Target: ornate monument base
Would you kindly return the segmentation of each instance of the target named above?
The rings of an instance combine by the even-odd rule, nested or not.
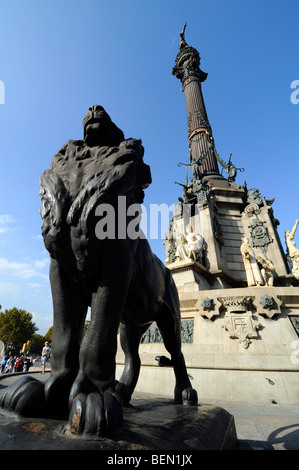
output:
[[[182,323],[182,348],[192,385],[197,391],[199,400],[209,402],[210,400],[289,404],[299,404],[299,298],[298,279],[289,271],[276,228],[278,223],[273,214],[271,202],[260,196],[258,191],[239,187],[219,187],[214,183],[207,200],[198,205],[197,210],[191,211],[191,218],[184,217],[182,206],[178,206],[165,241],[166,253],[166,263],[171,272],[179,294]],[[172,396],[174,385],[173,373],[170,367],[159,367],[156,357],[169,356],[157,331],[152,330],[150,335],[144,337],[139,349],[142,367],[136,391]],[[180,231],[185,234],[188,223],[197,228],[203,240],[202,263],[191,259],[180,259],[180,237],[173,238],[173,234]],[[274,271],[263,271],[262,264],[259,268],[262,281],[252,285],[257,271],[252,259],[248,263],[249,276],[241,252],[242,241],[245,237],[253,247],[251,257],[267,259],[273,263]],[[119,347],[117,359],[120,374],[124,361]]]

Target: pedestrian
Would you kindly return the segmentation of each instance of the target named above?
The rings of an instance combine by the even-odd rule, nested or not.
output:
[[[4,371],[4,373],[9,373],[10,369],[11,362],[12,358],[12,356],[10,356],[7,361]]]
[[[41,365],[42,369],[41,373],[44,374],[45,372],[46,363],[50,355],[50,349],[49,344],[46,340],[45,345],[42,350]]]
[[[16,356],[12,357],[10,364],[10,367],[9,372],[11,373],[15,372],[14,371],[16,360]]]
[[[26,355],[24,361],[24,371],[29,371],[30,366],[31,368],[32,362],[32,357],[28,355]]]
[[[22,372],[23,370],[23,356],[21,356],[17,358],[15,367],[15,371],[18,372]]]
[[[4,372],[6,365],[7,361],[7,357],[3,357],[1,364],[1,373],[5,373]]]

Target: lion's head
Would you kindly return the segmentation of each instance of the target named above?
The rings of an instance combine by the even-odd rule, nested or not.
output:
[[[118,146],[124,139],[124,135],[122,131],[113,123],[110,117],[102,106],[96,105],[92,105],[88,110],[83,119],[84,139],[87,144],[92,147],[95,146]]]

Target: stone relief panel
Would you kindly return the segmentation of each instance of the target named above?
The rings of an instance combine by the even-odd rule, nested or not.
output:
[[[153,322],[141,339],[141,344],[154,343],[163,343],[163,339],[157,326],[155,322]]]
[[[156,323],[154,322],[149,328],[146,333],[142,336],[141,340],[141,344],[156,343],[163,343],[163,339],[158,328]],[[194,322],[193,320],[181,319],[181,339],[182,343],[193,343],[193,338]]]
[[[299,316],[293,315],[289,315],[289,320],[290,318],[291,323],[295,330],[299,338]]]

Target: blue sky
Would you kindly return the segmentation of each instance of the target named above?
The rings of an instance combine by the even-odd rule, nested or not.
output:
[[[238,183],[258,188],[267,199],[275,196],[274,213],[280,222],[279,232],[284,246],[284,230],[291,229],[299,216],[298,199],[298,177],[299,173],[298,140],[299,105],[291,103],[291,83],[299,78],[299,34],[298,30],[299,0],[212,0],[207,1],[150,0],[54,0],[41,2],[36,0],[0,1],[0,80],[5,87],[5,103],[0,105],[1,196],[0,201],[0,303],[3,308],[21,307],[32,313],[40,334],[45,334],[52,323],[52,307],[48,273],[49,261],[40,233],[41,220],[39,213],[40,202],[38,182],[41,172],[48,168],[51,158],[66,140],[82,138],[82,117],[91,104],[102,104],[127,137],[141,138],[145,149],[145,160],[151,167],[153,182],[146,192],[145,204],[173,204],[181,194],[175,181],[184,182],[185,170],[177,164],[188,159],[187,121],[184,98],[180,83],[171,73],[178,50],[179,34],[187,21],[186,41],[200,51],[202,69],[210,75],[203,85],[203,93],[218,152],[225,161],[231,152],[235,165],[246,168],[238,177]],[[150,240],[153,251],[164,261],[163,240]]]

